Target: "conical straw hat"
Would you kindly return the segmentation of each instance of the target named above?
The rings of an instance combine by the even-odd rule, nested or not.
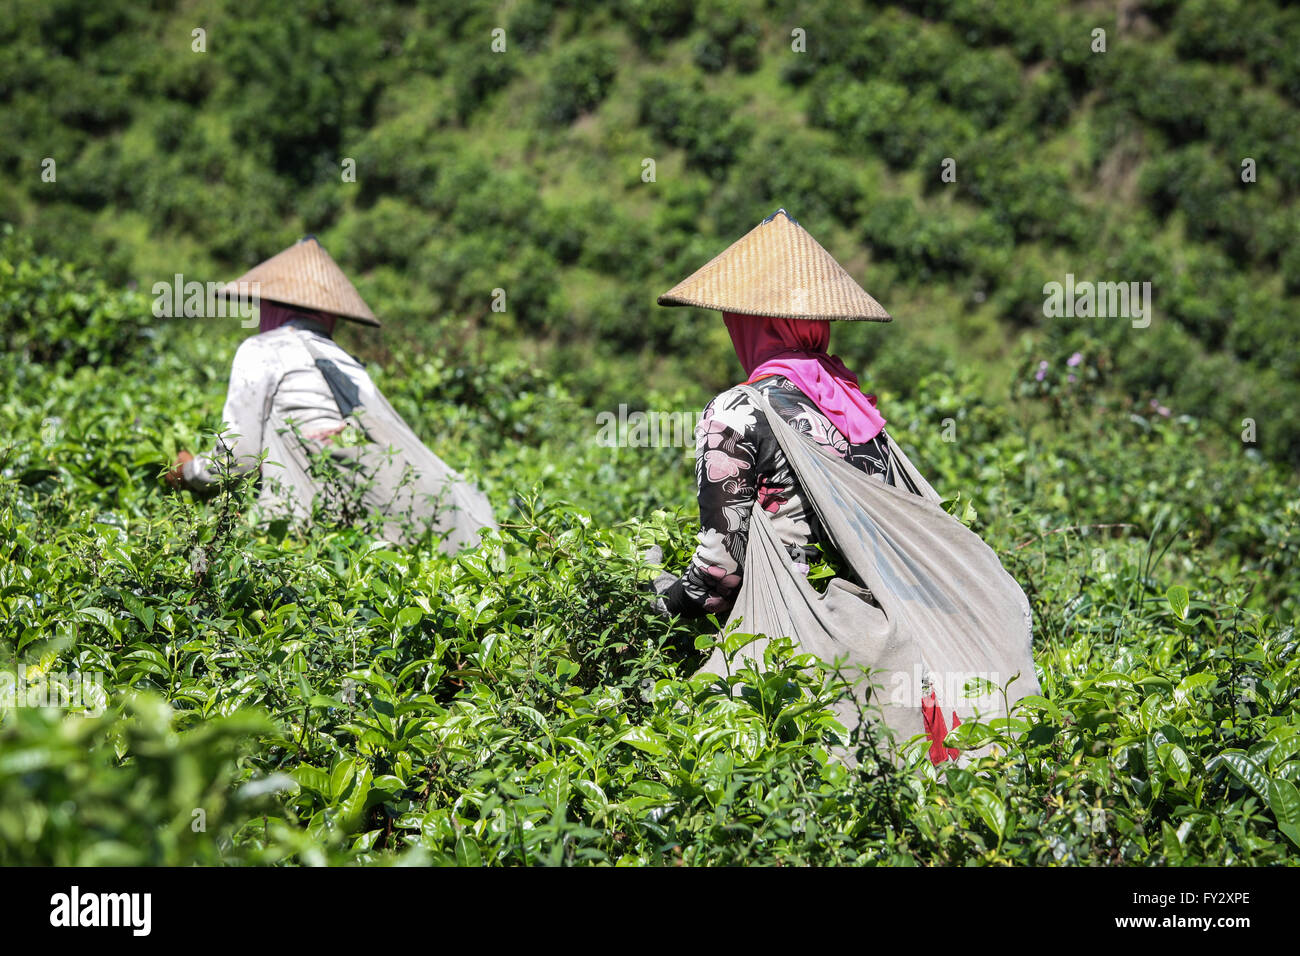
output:
[[[368,325],[379,326],[379,322],[346,276],[314,236],[307,236],[298,242],[255,267],[221,289],[221,295],[237,295],[255,292],[260,299],[327,312]]]
[[[658,304],[688,306],[759,316],[819,320],[858,320],[891,321],[891,317],[802,226],[783,209],[778,210],[700,269],[658,298]]]

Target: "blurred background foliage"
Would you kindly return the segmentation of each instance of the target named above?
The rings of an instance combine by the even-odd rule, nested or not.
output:
[[[1022,338],[1059,351],[1086,340],[1108,351],[1107,385],[1115,394],[1200,415],[1218,447],[1233,448],[1246,416],[1257,422],[1259,448],[1274,459],[1300,463],[1300,348],[1300,225],[1300,9],[1264,0],[1148,0],[1113,9],[1051,0],[967,0],[890,4],[765,0],[627,0],[598,6],[545,1],[369,4],[344,0],[309,0],[252,13],[226,0],[78,3],[8,1],[0,26],[0,171],[6,180],[0,215],[34,237],[37,250],[96,265],[110,283],[145,288],[174,274],[224,281],[309,232],[318,234],[386,323],[384,334],[357,333],[349,344],[376,359],[391,349],[520,355],[538,370],[584,369],[568,383],[580,400],[609,407],[636,399],[647,376],[705,397],[738,375],[715,315],[657,308],[654,297],[781,205],[803,222],[897,318],[893,325],[838,329],[835,346],[884,397],[912,394],[926,370],[972,367],[985,396],[1005,397]],[[1079,279],[1152,282],[1155,321],[1145,330],[1118,319],[1044,319],[1042,286],[1071,272]],[[57,183],[40,180],[43,158],[57,161]],[[943,159],[956,159],[956,183],[939,180]],[[1257,162],[1258,182],[1240,181],[1244,158]],[[206,53],[191,52],[193,29],[206,30]],[[1106,30],[1106,53],[1092,53],[1093,29]],[[490,311],[495,288],[506,290],[506,312]],[[656,182],[642,182],[643,159],[656,161]],[[356,161],[356,183],[341,179],[344,159]],[[492,52],[494,29],[505,29],[505,52]]]

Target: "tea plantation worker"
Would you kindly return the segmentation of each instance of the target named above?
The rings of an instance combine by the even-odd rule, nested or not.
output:
[[[936,763],[962,757],[947,741],[949,729],[974,716],[1006,716],[1008,705],[1039,690],[1031,651],[1032,621],[1027,597],[988,545],[940,506],[940,498],[885,431],[885,420],[842,361],[827,353],[831,321],[891,321],[885,310],[785,210],[779,210],[658,300],[662,304],[721,310],[747,379],[710,402],[696,431],[696,474],[702,527],[698,546],[684,575],[661,574],[655,582],[659,612],[696,616],[712,613],[747,640],[730,651],[718,644],[702,670],[724,677],[734,671],[728,652],[765,667],[764,649],[771,638],[791,638],[802,651],[839,666],[853,689],[833,707],[843,726],[852,727],[869,703],[900,740],[928,737],[930,759]],[[845,570],[818,592],[806,579],[816,545],[825,545]],[[984,678],[986,686],[1009,687],[1006,698],[964,693],[971,678]]]
[[[314,237],[308,236],[222,288],[222,295],[256,294],[260,308],[258,333],[244,341],[235,353],[223,415],[225,431],[211,452],[195,456],[183,450],[166,478],[174,486],[204,492],[219,485],[224,474],[241,475],[260,469],[259,506],[266,518],[306,522],[317,508],[341,520],[369,520],[390,541],[409,544],[430,527],[441,536],[441,548],[450,553],[477,543],[481,529],[497,527],[487,497],[452,470],[419,440],[375,385],[364,367],[331,338],[338,319],[376,327],[380,324],[347,277]]]
[[[657,300],[661,303],[720,310],[749,385],[763,393],[781,417],[802,434],[861,471],[907,487],[905,477],[895,467],[874,396],[862,394],[856,377],[838,357],[828,354],[830,321],[890,321],[889,315],[783,208]],[[700,541],[688,568],[682,576],[659,575],[660,610],[689,617],[729,613],[742,581],[750,515],[755,500],[772,518],[781,541],[804,574],[823,540],[818,523],[764,415],[757,410],[750,393],[734,386],[708,403],[696,432],[696,481],[701,523]]]

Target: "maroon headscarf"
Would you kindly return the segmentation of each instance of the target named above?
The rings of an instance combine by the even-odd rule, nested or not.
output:
[[[330,335],[334,330],[337,319],[333,314],[283,304],[267,300],[262,300],[259,304],[259,333],[267,332],[279,327],[293,318],[306,318],[322,324]]]
[[[876,410],[874,402],[860,391],[857,378],[840,359],[827,353],[830,333],[829,321],[763,317],[724,312],[723,316],[737,354],[748,377],[748,384],[776,373],[786,377],[803,392],[852,443],[859,444],[874,438],[887,422]]]

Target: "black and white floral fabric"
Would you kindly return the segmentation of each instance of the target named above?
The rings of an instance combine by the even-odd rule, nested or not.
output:
[[[765,416],[746,392],[737,387],[720,394],[708,405],[696,430],[696,478],[701,521],[699,543],[686,573],[663,593],[665,604],[671,612],[691,616],[728,613],[734,601],[742,580],[750,514],[755,499],[769,515],[781,540],[803,572],[822,539],[815,515],[808,506]],[[884,431],[865,443],[851,444],[806,395],[783,376],[769,376],[751,386],[765,394],[775,411],[798,431],[867,474],[879,474],[896,484]]]

